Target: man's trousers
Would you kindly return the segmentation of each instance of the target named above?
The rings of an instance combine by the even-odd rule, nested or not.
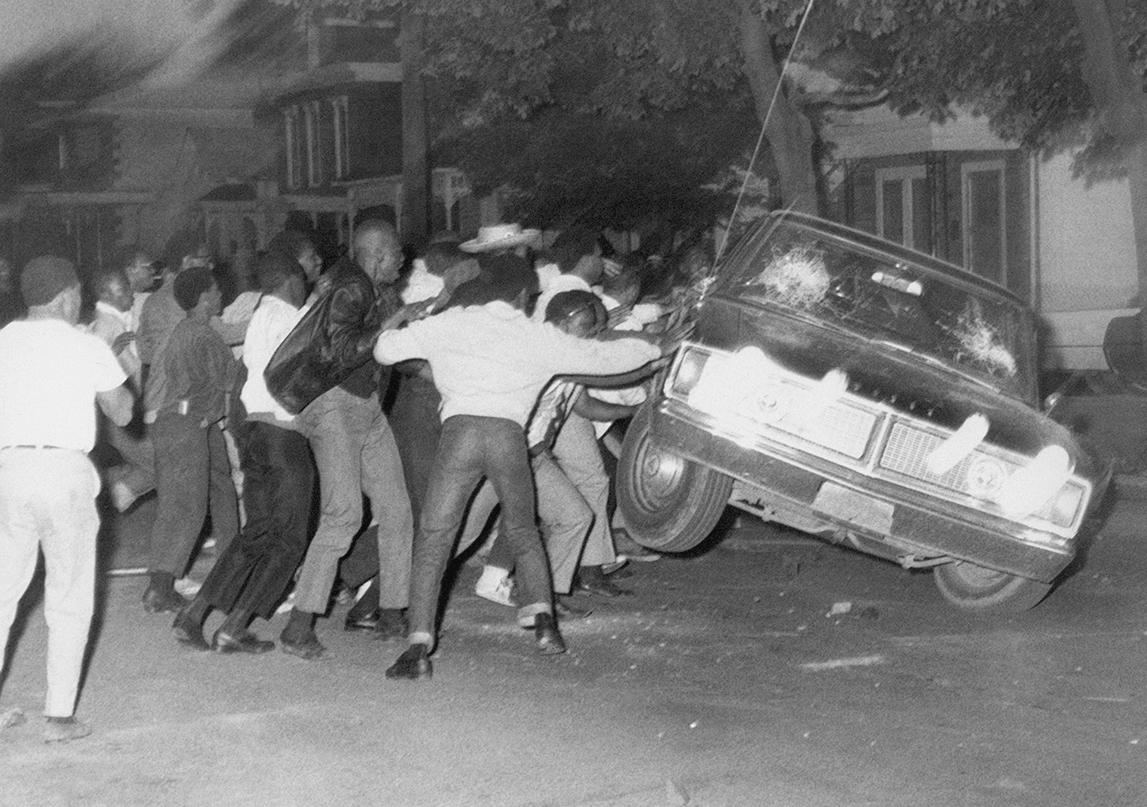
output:
[[[301,433],[257,420],[248,420],[243,427],[239,444],[245,481],[243,495],[247,518],[244,528],[217,560],[198,594],[215,609],[227,614],[237,608],[270,619],[281,600],[306,550],[314,481],[314,469],[307,440]]]
[[[17,607],[35,572],[39,549],[45,557],[45,617],[48,627],[46,717],[67,717],[73,715],[93,610],[96,542],[99,522],[95,501],[100,485],[98,473],[83,451],[48,448],[0,448],[0,679],[3,675],[3,656]]]
[[[319,476],[321,507],[319,523],[295,586],[295,609],[314,614],[326,613],[340,561],[362,527],[364,492],[370,504],[372,518],[378,525],[380,607],[397,610],[408,606],[413,535],[413,518],[395,438],[375,394],[365,400],[336,386],[316,399],[299,415],[299,423],[310,442]]]

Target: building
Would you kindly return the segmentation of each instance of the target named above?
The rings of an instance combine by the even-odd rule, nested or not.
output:
[[[84,268],[103,266],[123,245],[139,244],[159,257],[173,236],[196,232],[222,261],[246,260],[287,223],[312,230],[325,257],[332,259],[347,247],[351,223],[364,213],[401,220],[403,123],[401,110],[402,70],[397,51],[397,25],[385,15],[349,21],[332,13],[312,18],[304,36],[273,36],[274,43],[294,42],[296,55],[268,54],[261,64],[219,65],[194,80],[175,86],[136,85],[101,97],[83,107],[43,100],[36,120],[4,144],[2,159],[14,191],[0,205],[0,247],[18,265],[33,255],[51,250],[68,256]],[[481,217],[496,218],[496,206],[475,199],[458,169],[431,167],[431,229],[474,233]],[[293,22],[293,18],[279,17],[280,26]]]
[[[953,262],[1004,285],[1030,302],[1042,319],[1042,361],[1048,369],[1106,369],[1101,343],[1109,319],[1134,312],[1139,306],[1136,250],[1132,227],[1129,189],[1125,181],[1108,181],[1091,186],[1071,176],[1070,155],[1047,158],[996,138],[985,121],[963,113],[945,124],[935,124],[919,116],[899,117],[886,107],[835,113],[822,135],[835,147],[829,169],[831,217]]]

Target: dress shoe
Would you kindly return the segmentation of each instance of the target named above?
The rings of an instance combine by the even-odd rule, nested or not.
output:
[[[364,615],[355,615],[353,610],[348,613],[344,623],[344,630],[350,632],[367,632],[374,631],[377,627],[379,623],[379,610],[377,609],[372,612]]]
[[[221,629],[215,633],[212,642],[212,648],[216,653],[225,654],[245,653],[250,654],[262,654],[274,649],[275,645],[273,641],[259,639],[247,630],[237,634],[228,634]]]
[[[172,589],[161,590],[149,587],[142,596],[143,606],[148,613],[177,613],[187,606],[188,602],[182,596]]]
[[[578,570],[575,580],[577,588],[588,593],[609,598],[615,598],[621,596],[631,596],[634,592],[619,587],[606,577],[600,566],[582,566]]]
[[[428,648],[426,644],[417,643],[410,646],[384,674],[388,679],[402,679],[413,680],[428,679],[432,677],[433,671],[432,664],[428,657]]]
[[[312,633],[300,639],[289,638],[281,633],[279,643],[281,651],[309,661],[329,658],[325,646],[320,643],[315,635]]]
[[[405,639],[408,631],[408,625],[404,609],[391,609],[383,608],[378,611],[378,618],[372,638],[384,641],[394,639]]]
[[[564,620],[569,619],[581,619],[586,618],[594,612],[591,608],[581,608],[570,602],[567,598],[559,596],[555,598],[554,614]]]
[[[583,609],[574,605],[565,597],[557,596],[554,602],[554,614],[562,619],[585,619],[593,613],[592,609]],[[519,616],[518,621],[519,626],[524,629],[534,628],[536,623],[536,615],[532,614],[526,616]]]
[[[539,613],[535,619],[534,629],[538,652],[543,655],[554,655],[566,653],[566,646],[558,630],[554,616],[549,613]]]
[[[203,637],[201,626],[191,619],[184,608],[177,614],[171,628],[173,634],[180,643],[191,648],[202,651],[211,650],[210,646]]]

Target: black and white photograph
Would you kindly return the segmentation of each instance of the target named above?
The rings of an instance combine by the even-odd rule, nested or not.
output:
[[[1083,807],[1147,806],[1147,0],[6,0],[0,14],[0,807]]]

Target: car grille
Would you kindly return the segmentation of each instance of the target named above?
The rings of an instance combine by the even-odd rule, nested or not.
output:
[[[796,413],[790,413],[775,425],[800,439],[854,459],[863,457],[877,421],[876,414],[846,404],[834,403],[810,418]]]
[[[975,455],[971,454],[958,462],[954,467],[939,476],[927,468],[927,459],[945,440],[941,437],[898,422],[893,425],[879,460],[879,466],[892,472],[962,492],[968,492],[966,482],[968,469]]]

